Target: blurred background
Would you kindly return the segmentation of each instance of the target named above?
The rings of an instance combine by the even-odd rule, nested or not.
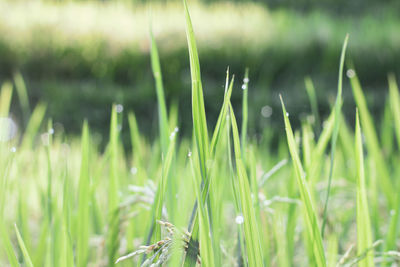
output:
[[[79,132],[84,118],[88,118],[91,128],[107,137],[111,107],[112,103],[122,104],[125,110],[132,110],[136,113],[141,130],[151,136],[157,135],[157,109],[155,88],[150,66],[149,43],[150,20],[159,50],[167,102],[178,104],[180,125],[185,135],[191,135],[191,100],[189,62],[185,34],[182,1],[139,1],[135,0],[113,1],[39,1],[31,0],[8,1],[0,0],[0,82],[26,82],[31,110],[39,101],[47,104],[47,116],[52,118],[59,127],[71,134]],[[295,124],[310,108],[303,80],[308,76],[313,80],[319,102],[320,112],[326,115],[335,97],[337,84],[340,51],[346,33],[350,34],[346,65],[354,67],[366,92],[369,106],[375,117],[382,114],[387,94],[387,74],[391,72],[400,77],[400,0],[261,0],[257,1],[243,0],[230,1],[206,0],[188,1],[198,44],[207,115],[210,124],[214,124],[222,102],[226,69],[230,66],[230,73],[237,75],[233,99],[240,121],[241,94],[240,90],[245,68],[249,67],[249,124],[250,134],[259,134],[267,127],[283,128],[278,95],[282,94]],[[344,79],[344,111],[353,119],[355,106],[348,80]],[[20,128],[24,127],[23,115],[17,98],[13,98],[12,113]]]

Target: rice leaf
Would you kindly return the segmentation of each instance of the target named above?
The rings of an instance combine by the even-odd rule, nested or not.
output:
[[[38,103],[40,104],[37,104],[31,116],[22,139],[21,150],[28,149],[32,148],[33,143],[39,130],[41,124],[44,118],[46,110],[46,105],[42,103]]]
[[[365,136],[367,149],[371,158],[380,180],[379,184],[380,188],[383,192],[387,200],[388,205],[390,209],[394,207],[395,201],[395,194],[393,186],[385,160],[381,151],[377,135],[372,117],[368,109],[365,97],[362,91],[361,85],[357,77],[356,73],[354,69],[349,69],[348,74],[352,87],[354,98],[359,112],[361,124],[364,131],[363,131]]]
[[[290,153],[293,161],[293,166],[296,174],[296,178],[303,206],[302,211],[305,222],[308,239],[312,242],[312,247],[314,252],[313,259],[317,265],[322,267],[326,266],[326,260],[322,240],[320,229],[318,225],[317,216],[311,200],[310,191],[307,184],[301,162],[297,151],[297,147],[289,120],[288,115],[281,96],[281,100],[286,131],[288,144]]]
[[[369,248],[372,247],[372,238],[370,216],[369,216],[367,196],[364,168],[364,164],[363,149],[361,131],[359,120],[358,110],[356,113],[355,146],[356,163],[357,177],[357,212],[356,216],[357,220],[357,251],[358,255],[360,255]],[[373,251],[369,251],[364,259],[358,263],[358,267],[374,267],[373,255]]]
[[[110,134],[109,147],[110,159],[109,157],[110,165],[110,169],[108,189],[109,194],[108,197],[108,227],[107,240],[108,262],[109,266],[113,266],[116,260],[116,253],[119,246],[119,233],[120,217],[118,205],[119,205],[119,199],[118,192],[119,186],[118,163],[118,137],[119,139],[118,121],[116,107],[116,105],[112,105],[112,110],[110,128]]]
[[[3,221],[3,218],[1,218],[0,225],[0,237],[2,241],[2,247],[4,247],[9,263],[12,267],[17,267],[19,266],[17,258],[15,253],[8,233]]]
[[[342,101],[342,87],[343,71],[345,56],[348,40],[349,35],[346,35],[343,45],[342,50],[340,61],[339,72],[338,84],[338,88],[336,100],[334,108],[335,113],[334,126],[331,143],[331,151],[330,168],[329,173],[327,193],[325,202],[324,207],[323,216],[322,231],[321,229],[322,238],[324,237],[324,233],[327,217],[328,205],[332,180],[334,165],[334,160],[336,148],[336,144],[339,132]]]
[[[243,218],[245,243],[248,259],[249,266],[264,266],[263,260],[263,256],[261,248],[261,244],[256,217],[256,215],[252,200],[248,177],[246,171],[242,158],[240,142],[238,129],[234,113],[231,104],[230,106],[230,114],[233,138],[237,176],[240,201]]]
[[[76,250],[77,266],[83,267],[87,265],[89,246],[89,202],[90,192],[89,159],[89,141],[90,139],[89,134],[89,130],[87,121],[85,121],[83,125],[81,147],[82,145],[80,174],[78,188],[78,206],[77,229],[77,245]]]
[[[14,225],[16,234],[17,235],[18,243],[22,252],[26,266],[31,267],[33,267],[34,266],[32,262],[31,258],[27,250],[23,240],[18,229],[17,225],[16,224]]]
[[[158,108],[159,127],[161,144],[162,150],[163,155],[166,155],[168,149],[169,137],[168,117],[167,112],[162,76],[158,51],[157,46],[151,27],[150,26],[151,50],[151,62],[152,70],[156,85],[156,89]]]
[[[305,86],[310,103],[313,116],[314,116],[314,124],[316,131],[316,132],[318,136],[321,131],[321,122],[319,114],[317,97],[314,85],[310,77],[306,77],[304,81],[305,82]]]
[[[214,258],[215,260],[212,242],[211,228],[209,221],[208,213],[206,211],[205,204],[201,198],[200,185],[199,172],[197,168],[197,172],[193,165],[192,159],[193,158],[189,157],[192,171],[194,190],[196,194],[198,206],[197,213],[198,211],[199,225],[199,238],[200,244],[201,266],[207,266],[214,267],[215,265]]]
[[[245,159],[245,150],[247,147],[247,137],[248,117],[248,87],[249,79],[248,75],[249,71],[246,67],[242,88],[243,93],[242,104],[242,118],[241,137],[242,151],[243,155],[243,159]]]
[[[392,112],[394,128],[398,146],[400,151],[400,97],[399,90],[397,85],[396,80],[393,74],[390,74],[388,78],[389,82],[389,95],[390,107]],[[386,244],[386,250],[396,250],[396,242],[398,234],[399,221],[400,215],[400,194],[396,194],[395,206],[393,210],[394,214],[391,217],[389,228],[387,235]],[[400,187],[400,183],[398,181],[396,186],[397,192]]]
[[[16,72],[13,77],[20,104],[21,104],[21,108],[23,113],[24,121],[26,123],[28,122],[30,113],[30,108],[28,95],[26,86],[23,78],[20,72]]]
[[[1,86],[0,97],[0,117],[8,117],[10,107],[11,103],[13,88],[11,83],[10,82],[6,82]]]

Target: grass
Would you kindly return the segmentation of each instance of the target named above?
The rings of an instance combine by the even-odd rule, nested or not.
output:
[[[329,117],[315,120],[303,119],[300,129],[293,131],[289,117],[290,106],[286,107],[281,99],[286,139],[268,140],[270,129],[266,129],[260,139],[248,134],[247,112],[252,107],[247,98],[251,93],[251,71],[245,74],[243,89],[242,127],[240,133],[235,113],[239,108],[232,105],[231,97],[233,90],[240,90],[227,70],[225,89],[220,92],[224,97],[215,127],[208,127],[195,34],[187,2],[183,1],[192,81],[192,110],[193,138],[180,137],[176,126],[180,116],[176,106],[167,107],[158,54],[155,38],[151,37],[152,47],[151,58],[157,93],[159,116],[159,137],[152,141],[140,132],[140,120],[133,111],[125,111],[120,104],[112,105],[108,145],[103,150],[90,130],[90,121],[83,122],[81,138],[68,136],[60,130],[45,116],[46,104],[38,104],[27,118],[27,130],[0,144],[0,266],[181,266],[353,266],[397,266],[400,260],[398,224],[399,214],[398,182],[400,149],[383,150],[380,137],[373,122],[360,84],[353,69],[347,70],[357,107],[355,134],[342,114],[342,79],[346,41],[341,56],[337,99]],[[389,104],[381,131],[400,142],[400,99],[395,77],[389,75]],[[14,95],[12,83],[4,83],[0,93],[0,114],[7,118]],[[22,114],[29,114],[28,92],[21,77],[16,74],[15,85]],[[307,78],[306,82],[311,104],[311,116],[318,116],[317,89]],[[123,147],[120,136],[122,131],[130,131],[131,148]],[[10,125],[2,121],[1,137],[8,137]],[[125,113],[128,117],[128,128],[123,125]],[[325,224],[325,230],[320,229],[321,222]],[[331,142],[330,154],[326,151]]]

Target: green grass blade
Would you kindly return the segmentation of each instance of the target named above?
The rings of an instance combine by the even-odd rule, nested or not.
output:
[[[287,138],[289,149],[293,162],[293,166],[295,170],[297,183],[299,188],[302,203],[303,203],[302,211],[305,222],[308,238],[312,243],[314,253],[314,257],[313,261],[315,261],[317,265],[322,267],[326,266],[326,262],[324,250],[322,240],[321,233],[318,225],[317,216],[314,208],[312,202],[309,188],[308,188],[303,169],[297,150],[297,146],[294,137],[286,109],[285,108],[282,98],[281,99],[284,119]]]
[[[395,201],[395,194],[392,182],[391,182],[389,173],[388,168],[385,162],[379,143],[373,120],[371,115],[368,109],[365,97],[362,91],[360,83],[354,70],[349,70],[348,72],[353,91],[354,98],[359,112],[361,124],[362,126],[366,141],[367,150],[372,159],[378,175],[380,180],[379,184],[380,188],[383,192],[388,202],[389,208],[393,208]]]
[[[41,103],[37,104],[31,116],[26,129],[23,137],[21,146],[21,150],[28,149],[32,148],[33,143],[38,132],[41,124],[44,118],[46,110],[46,105]]]
[[[13,88],[11,83],[8,82],[4,82],[1,88],[0,95],[0,116],[3,117],[8,117],[10,107],[11,103]]]
[[[189,52],[191,76],[192,84],[192,111],[194,132],[199,155],[200,164],[201,168],[201,172],[203,181],[207,179],[206,163],[209,157],[209,141],[206,118],[202,85],[201,81],[200,66],[196,43],[194,33],[186,0],[183,0],[185,14],[186,24],[186,33],[188,45]]]
[[[109,157],[110,165],[110,169],[108,189],[109,193],[108,198],[108,226],[107,241],[108,263],[109,266],[113,266],[116,260],[116,253],[118,249],[119,245],[119,228],[120,224],[119,203],[119,198],[118,194],[119,186],[118,161],[118,137],[119,139],[118,121],[116,107],[117,106],[113,105],[112,110],[110,128],[110,134],[109,147],[110,159]]]
[[[342,101],[342,88],[343,72],[345,56],[348,40],[349,35],[346,35],[343,45],[342,50],[340,61],[338,83],[338,88],[336,100],[334,108],[335,113],[334,126],[331,143],[331,151],[330,168],[329,173],[327,193],[323,213],[323,220],[321,233],[323,239],[326,224],[328,205],[332,180],[333,171],[334,165],[334,160],[337,140],[339,132]]]
[[[80,174],[78,188],[78,206],[77,229],[77,245],[76,250],[77,266],[82,267],[87,266],[89,246],[89,201],[90,193],[89,160],[89,130],[87,121],[85,121],[83,125],[81,147],[82,145],[81,157],[81,161]]]
[[[238,129],[234,113],[231,104],[230,106],[230,114],[233,138],[233,142],[235,155],[236,166],[239,189],[239,195],[240,199],[241,209],[243,213],[244,223],[244,230],[245,242],[248,259],[249,266],[263,266],[263,253],[262,255],[260,236],[259,236],[255,210],[253,204],[249,182],[245,167],[242,159],[241,148]]]
[[[321,131],[321,122],[319,114],[318,103],[315,88],[313,83],[310,77],[306,77],[304,81],[305,82],[305,86],[310,103],[313,116],[314,116],[314,123],[316,130],[318,136]]]
[[[194,133],[197,149],[202,180],[203,184],[205,185],[209,183],[207,173],[207,168],[206,164],[209,158],[209,141],[206,118],[202,85],[201,81],[200,66],[194,33],[192,24],[186,0],[183,0],[184,10],[186,23],[185,24],[189,54],[192,86],[192,113]],[[198,233],[198,221],[197,217],[193,220],[192,234],[189,243],[189,247],[184,262],[184,266],[195,266],[196,264],[198,247],[197,243]],[[203,191],[203,195],[207,196],[209,190],[204,190],[206,187],[204,186]]]
[[[168,183],[168,179],[175,150],[175,135],[174,138],[171,138],[169,147],[167,153],[163,159],[162,168],[162,172],[154,203],[155,207],[153,223],[155,227],[155,232],[153,240],[154,242],[158,242],[161,238],[161,230],[160,225],[156,224],[156,220],[162,220],[162,212],[166,187]]]
[[[398,146],[400,151],[400,97],[399,90],[397,85],[396,80],[393,74],[388,76],[389,84],[389,93],[390,107],[392,112],[394,128]],[[398,234],[399,221],[400,215],[400,194],[396,194],[396,200],[394,209],[394,213],[391,219],[387,235],[386,244],[386,250],[396,250],[396,242]],[[400,188],[400,183],[397,181],[397,188]]]
[[[33,267],[34,266],[32,262],[31,258],[27,250],[23,240],[18,229],[17,225],[16,224],[14,225],[16,234],[17,235],[18,243],[22,252],[26,266],[31,267]]]
[[[365,179],[364,166],[363,149],[361,131],[360,127],[358,111],[356,113],[355,148],[356,161],[357,179],[357,212],[356,216],[357,220],[357,254],[360,255],[369,249],[372,245],[372,240],[371,225],[369,213],[368,209],[367,194]],[[374,267],[373,255],[373,251],[368,251],[366,257],[361,261],[358,264],[359,267]]]
[[[163,155],[166,155],[168,149],[169,137],[168,117],[167,112],[162,76],[158,51],[156,42],[154,38],[152,30],[150,28],[151,48],[151,62],[152,70],[156,85],[156,90],[158,106],[159,128],[162,151]]]
[[[210,230],[210,226],[208,214],[206,211],[205,204],[201,199],[200,184],[200,177],[198,169],[196,171],[191,157],[189,157],[192,171],[194,190],[196,194],[197,199],[198,207],[197,211],[199,220],[199,236],[201,261],[201,265],[213,267],[215,266],[214,258],[215,260],[214,253],[212,243],[212,238]]]
[[[248,118],[248,86],[249,80],[248,75],[249,71],[246,67],[242,88],[243,92],[242,105],[242,116],[241,137],[241,143],[242,147],[243,159],[245,159],[245,150],[247,146],[247,138]]]
[[[24,119],[24,122],[27,123],[29,119],[30,112],[30,108],[28,95],[26,86],[23,78],[20,72],[16,72],[13,77],[15,85],[22,111]]]
[[[19,266],[17,258],[15,253],[8,233],[3,221],[0,221],[0,237],[2,241],[2,245],[1,245],[4,249],[6,253],[9,263],[12,267],[17,267]]]

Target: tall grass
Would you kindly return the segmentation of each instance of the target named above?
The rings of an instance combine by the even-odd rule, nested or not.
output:
[[[285,106],[281,99],[286,139],[270,140],[272,129],[266,128],[260,138],[254,137],[247,121],[251,108],[248,85],[251,72],[245,71],[241,128],[240,132],[234,110],[240,110],[231,104],[231,95],[241,87],[234,84],[234,77],[227,71],[220,112],[214,127],[207,119],[202,87],[199,56],[188,5],[183,1],[191,73],[192,113],[193,127],[192,138],[179,136],[177,125],[179,121],[176,105],[167,106],[163,84],[155,36],[151,36],[151,58],[158,103],[159,136],[151,141],[140,131],[142,118],[128,110],[128,128],[124,124],[125,109],[118,103],[111,107],[110,131],[108,143],[104,151],[90,129],[90,121],[84,121],[80,138],[68,136],[53,126],[52,120],[45,120],[46,104],[39,103],[29,116],[30,106],[26,99],[27,92],[21,75],[16,74],[14,83],[17,89],[19,108],[28,115],[25,130],[12,137],[9,111],[14,96],[12,83],[4,83],[0,93],[1,136],[0,151],[0,266],[199,266],[349,266],[357,264],[361,266],[396,266],[400,259],[398,250],[400,201],[398,196],[400,167],[398,163],[400,147],[388,149],[390,142],[383,141],[381,136],[393,136],[400,145],[400,98],[394,75],[389,76],[389,102],[380,131],[373,122],[363,91],[353,69],[347,71],[358,110],[354,134],[341,110],[343,100],[342,77],[346,39],[340,60],[337,99],[329,117],[315,120],[314,125],[307,120],[302,120],[300,130],[292,129],[291,120],[298,118],[296,113],[289,116],[290,106]],[[306,79],[313,115],[318,116],[317,89]],[[130,130],[131,148],[125,148],[120,139],[121,132]],[[326,151],[331,143],[330,154]],[[319,228],[322,222],[326,229]]]

